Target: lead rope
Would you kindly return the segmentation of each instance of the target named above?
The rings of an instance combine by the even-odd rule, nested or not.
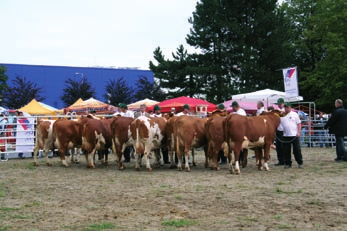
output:
[[[292,140],[288,141],[284,141],[280,139],[277,137],[275,138],[280,141],[282,143],[290,143],[292,142],[297,138],[299,137],[294,137]]]

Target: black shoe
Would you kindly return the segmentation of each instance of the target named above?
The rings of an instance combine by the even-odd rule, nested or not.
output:
[[[347,162],[347,158],[342,158],[342,162],[343,161]]]
[[[283,166],[284,164],[285,163],[278,162],[273,165],[275,166]]]
[[[171,162],[167,161],[168,162],[164,162],[164,164],[171,164]]]
[[[342,162],[344,160],[340,158],[335,158],[334,161],[338,162]]]
[[[292,167],[293,166],[289,165],[285,165],[285,167],[283,168],[288,169]]]
[[[226,160],[224,163],[224,161],[222,162],[217,163],[221,165],[227,164]]]
[[[130,162],[130,159],[126,159],[122,162],[126,163]]]

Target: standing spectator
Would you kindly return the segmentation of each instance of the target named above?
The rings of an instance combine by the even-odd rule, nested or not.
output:
[[[340,99],[336,99],[335,104],[336,110],[333,112],[331,117],[325,125],[324,128],[327,129],[329,128],[329,134],[335,134],[336,142],[336,157],[334,160],[339,162],[340,161],[347,161],[347,157],[344,144],[344,138],[347,134],[347,110],[345,110],[343,106],[343,101]]]
[[[329,146],[327,139],[328,138],[327,135],[328,135],[326,129],[324,129],[324,125],[326,124],[327,120],[328,119],[324,118],[324,114],[321,112],[320,112],[318,117],[317,120],[316,126],[315,126],[317,130],[316,129],[316,133],[320,147],[321,148],[323,148],[324,145],[327,149]]]
[[[159,105],[155,105],[153,109],[154,111],[154,113],[150,116],[153,117],[162,117],[161,111],[161,107]]]
[[[278,162],[274,165],[277,166],[279,166],[284,165],[283,148],[283,142],[282,144],[283,136],[283,128],[281,124],[280,124],[277,129],[276,134],[276,149]],[[275,104],[279,105],[278,106],[278,110],[283,111],[284,111],[284,99],[282,98],[278,98],[277,102]]]
[[[141,105],[140,106],[140,111],[135,113],[134,116],[135,119],[141,116],[150,117],[150,113],[149,115],[146,111],[146,106],[147,105],[143,104]]]
[[[232,108],[234,112],[231,114],[237,114],[241,115],[246,116],[246,112],[240,107],[237,101],[233,101],[231,105]]]
[[[3,113],[0,113],[0,134],[3,135],[6,128],[6,124],[8,123],[6,118]]]
[[[301,110],[302,108],[303,107],[299,107],[299,108],[298,112],[297,112],[301,121],[301,131],[300,140],[301,144],[304,144],[305,142],[304,138],[305,140],[306,127],[306,123],[307,117],[305,113]]]
[[[118,106],[121,112],[121,116],[125,117],[129,117],[134,118],[134,113],[131,111],[129,111],[127,105],[123,103],[119,103],[119,106]],[[124,151],[124,162],[130,162],[131,155],[134,151],[132,147],[126,147]],[[132,158],[135,158],[134,154],[132,154]]]
[[[240,107],[237,101],[233,101],[231,105],[232,108],[234,112],[231,114],[236,114],[244,116],[246,116],[246,112],[241,108]],[[243,150],[240,151],[239,160],[240,164],[242,163],[244,158],[244,154]]]
[[[164,164],[170,164],[168,153],[168,149],[167,146],[162,148],[161,149],[161,150],[163,158]],[[151,117],[162,117],[161,111],[161,107],[159,105],[155,105],[153,109],[154,110],[154,114],[151,115]]]
[[[258,101],[257,104],[257,110],[256,115],[259,116],[264,110],[265,112],[264,103],[262,101]]]
[[[185,104],[183,107],[183,111],[177,114],[176,115],[176,116],[180,116],[185,115],[189,116],[190,108],[188,104]]]
[[[303,168],[303,162],[301,150],[300,142],[299,138],[301,134],[301,122],[297,113],[292,111],[291,105],[289,101],[283,106],[285,107],[285,111],[287,114],[286,116],[281,118],[281,124],[283,128],[283,152],[284,156],[285,168],[291,168],[292,166],[291,150],[291,146],[293,146],[293,150],[294,156],[299,168]]]

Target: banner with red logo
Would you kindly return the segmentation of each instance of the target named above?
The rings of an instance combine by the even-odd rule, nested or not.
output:
[[[298,83],[297,73],[297,69],[296,67],[293,67],[284,69],[283,68],[284,84],[286,96],[284,97],[288,98],[293,97],[297,97],[299,96]]]

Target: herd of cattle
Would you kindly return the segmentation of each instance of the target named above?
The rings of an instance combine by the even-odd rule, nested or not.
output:
[[[230,173],[240,173],[239,160],[240,150],[244,151],[243,168],[247,163],[247,152],[249,148],[255,151],[256,161],[259,170],[263,168],[262,161],[264,157],[264,169],[269,170],[268,164],[270,148],[275,138],[276,129],[280,123],[280,116],[283,116],[283,112],[277,110],[264,113],[256,117],[248,117],[235,114],[226,115],[225,111],[216,110],[211,117],[203,119],[191,116],[184,116],[166,115],[162,117],[147,117],[141,116],[136,119],[119,116],[101,120],[90,116],[82,117],[77,120],[60,119],[56,120],[42,120],[38,122],[36,129],[36,143],[34,151],[34,165],[37,165],[37,154],[40,149],[44,151],[47,165],[51,165],[48,158],[48,151],[57,149],[63,165],[68,166],[64,155],[71,149],[71,161],[78,161],[75,155],[76,148],[80,148],[85,156],[87,168],[95,168],[94,161],[94,155],[96,151],[103,152],[104,156],[103,164],[108,165],[108,153],[111,147],[120,170],[125,168],[122,161],[124,150],[128,147],[133,147],[136,155],[136,170],[140,170],[142,158],[146,163],[146,170],[152,171],[150,162],[152,151],[154,155],[154,166],[159,164],[161,148],[168,148],[171,162],[170,168],[176,168],[172,153],[176,152],[178,159],[177,169],[182,171],[182,157],[185,157],[185,171],[190,171],[188,160],[189,151],[192,150],[193,165],[195,165],[194,154],[194,148],[204,148],[205,154],[205,167],[220,170],[217,159],[219,151],[223,150],[228,159]],[[234,152],[234,164],[231,158]]]

